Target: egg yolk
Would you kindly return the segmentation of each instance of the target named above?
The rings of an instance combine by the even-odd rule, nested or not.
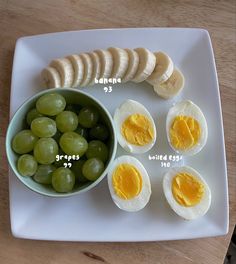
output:
[[[172,123],[170,131],[170,139],[171,143],[176,149],[185,150],[186,150],[192,147],[198,143],[201,133],[201,128],[198,122],[198,121],[191,117],[187,116],[176,116]]]
[[[142,177],[140,173],[137,169],[137,168],[130,164],[122,164],[118,165],[114,172],[112,176],[112,182],[116,195],[125,200],[131,199],[138,195],[141,192],[142,188]]]
[[[186,173],[179,173],[173,178],[172,185],[172,192],[175,199],[181,206],[188,207],[194,206],[198,204],[201,200],[204,194],[204,186],[201,181],[200,181],[195,177],[190,174]]]
[[[126,119],[122,125],[121,131],[124,138],[130,143],[134,145],[143,146],[153,141],[154,137],[154,130],[152,125],[150,121],[146,116],[139,114],[135,114],[131,115]]]

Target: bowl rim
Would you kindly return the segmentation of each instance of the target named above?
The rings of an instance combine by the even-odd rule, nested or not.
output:
[[[117,149],[117,134],[115,128],[113,119],[110,113],[104,105],[98,99],[91,95],[83,91],[79,90],[75,88],[54,88],[52,89],[46,89],[35,94],[24,101],[18,108],[15,112],[12,117],[10,117],[7,130],[6,135],[5,145],[8,163],[10,166],[9,168],[13,171],[14,175],[19,179],[22,184],[32,191],[41,195],[49,197],[60,198],[73,196],[90,190],[100,183],[106,176],[113,161],[116,155]],[[22,177],[17,170],[10,157],[11,146],[10,129],[11,126],[20,111],[28,104],[32,101],[41,96],[48,93],[55,93],[58,91],[73,92],[84,95],[88,97],[100,106],[107,116],[111,124],[112,131],[113,135],[113,148],[110,160],[102,174],[98,179],[82,189],[74,192],[64,193],[54,193],[50,194],[43,191],[38,190],[34,189],[31,185],[24,182]]]

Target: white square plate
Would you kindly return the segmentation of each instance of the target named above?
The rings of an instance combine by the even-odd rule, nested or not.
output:
[[[79,241],[141,241],[187,239],[201,237],[224,235],[228,230],[228,200],[227,177],[222,117],[218,84],[213,52],[209,35],[207,31],[200,29],[142,28],[140,29],[113,29],[80,31],[48,34],[22,38],[17,41],[12,76],[11,99],[11,116],[24,101],[35,93],[41,91],[40,72],[52,59],[75,53],[86,52],[96,49],[114,46],[125,48],[145,47],[153,51],[161,50],[167,52],[173,60],[176,66],[181,69],[186,79],[184,91],[176,98],[167,101],[159,98],[148,84],[144,83],[137,84],[131,83],[114,85],[112,93],[105,93],[102,84],[83,89],[97,98],[108,108],[112,115],[115,109],[126,99],[133,99],[142,103],[151,113],[155,121],[157,129],[157,142],[149,154],[136,155],[146,168],[151,179],[152,189],[152,195],[149,203],[142,211],[135,213],[129,213],[119,210],[112,201],[109,193],[106,178],[97,187],[86,193],[68,198],[58,199],[41,196],[29,190],[10,172],[10,202],[11,224],[13,235],[17,237],[33,239]],[[200,107],[205,115],[209,130],[209,137],[205,148],[198,154],[192,157],[185,158],[177,164],[171,163],[171,166],[184,164],[192,166],[200,172],[209,184],[212,192],[212,204],[208,213],[202,218],[192,221],[184,221],[174,213],[165,201],[162,189],[162,177],[167,168],[161,168],[160,161],[149,160],[148,155],[173,154],[168,144],[165,132],[165,120],[168,109],[173,103],[183,99],[190,99]],[[117,155],[125,153],[119,148]]]

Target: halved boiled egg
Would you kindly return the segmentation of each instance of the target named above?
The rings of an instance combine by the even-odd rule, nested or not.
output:
[[[140,153],[144,153],[151,149],[155,142],[156,138],[156,128],[153,119],[151,115],[145,107],[140,103],[136,101],[132,100],[127,100],[122,103],[120,107],[115,110],[114,121],[117,133],[118,142],[127,152],[139,154]]]
[[[133,212],[138,211],[145,207],[148,202],[150,198],[151,192],[151,186],[149,177],[147,172],[144,167],[139,160],[131,156],[125,155],[117,158],[112,164],[108,174],[108,184],[111,196],[115,204],[121,209],[126,211]]]
[[[186,167],[175,167],[170,170],[164,175],[163,182],[163,189],[166,199],[173,211],[180,216],[185,219],[190,220],[197,218],[204,215],[208,210],[210,206],[211,202],[211,192],[207,184],[203,178],[197,171],[187,165]]]
[[[184,155],[193,155],[199,152],[205,145],[207,140],[208,134],[207,122],[200,108],[190,100],[186,100],[176,104],[172,107],[170,109],[167,115],[166,126],[166,130],[168,141],[171,147],[177,152]]]

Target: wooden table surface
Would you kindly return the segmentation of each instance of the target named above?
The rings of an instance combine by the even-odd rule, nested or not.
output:
[[[0,262],[6,264],[15,263],[22,264],[53,263],[62,264],[73,263],[159,263],[210,263],[215,264],[222,263],[230,240],[236,217],[236,186],[235,182],[236,160],[236,89],[235,85],[236,65],[235,55],[236,33],[236,10],[235,1],[225,1],[221,0],[215,1],[178,1],[124,0],[120,1],[116,0],[109,1],[43,0],[38,1],[26,0],[0,0],[0,122],[1,126],[0,137],[1,156],[0,185]],[[5,152],[5,135],[8,124],[12,61],[15,43],[18,37],[51,32],[97,28],[122,28],[124,27],[198,27],[207,29],[211,35],[215,55],[220,87],[222,107],[223,113],[229,184],[230,212],[230,229],[228,235],[222,237],[180,241],[137,243],[79,243],[36,241],[17,239],[11,235],[9,217],[8,182],[8,165]]]

